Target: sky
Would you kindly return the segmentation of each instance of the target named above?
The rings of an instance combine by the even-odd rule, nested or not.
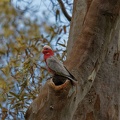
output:
[[[62,12],[58,3],[57,0],[12,0],[12,4],[13,3],[15,8],[16,8],[18,12],[25,11],[25,16],[31,18],[29,19],[34,20],[37,16],[37,20],[38,18],[40,23],[44,23],[44,21],[47,21],[48,26],[49,25],[53,25],[55,24],[59,26],[65,25],[68,26],[67,29],[67,31],[65,35],[64,33],[60,41],[61,43],[66,45],[67,46],[68,35],[69,36],[70,23],[65,17]],[[59,9],[60,11],[60,22],[57,22],[56,19],[56,10]],[[71,15],[72,11],[71,7],[69,7],[66,3],[65,5],[69,14]],[[71,1],[68,3],[73,3],[73,0],[68,0],[66,1]],[[51,43],[53,44],[54,47],[55,45],[55,43]],[[52,2],[50,1],[54,1],[54,3]],[[64,42],[65,40],[66,42]],[[41,29],[42,31],[42,28]]]
[[[32,20],[32,17],[36,16],[41,19],[40,20],[41,22],[43,19],[44,13],[47,17],[48,20],[49,18],[49,22],[53,23],[57,22],[55,20],[55,13],[56,9],[60,9],[60,7],[57,1],[58,0],[53,0],[54,2],[52,5],[52,1],[51,3],[52,0],[14,0],[13,1],[12,3],[14,4],[15,8],[19,9],[21,11],[25,11],[23,10],[27,9],[27,12],[25,12],[29,14],[25,14],[29,16],[32,12],[32,16],[30,16]],[[63,14],[61,17],[61,21],[67,24],[69,23],[68,21],[64,16]],[[72,8],[68,8],[66,5],[66,7],[68,10]],[[74,0],[70,0],[72,4],[73,1]],[[69,11],[67,12],[70,14],[71,14]],[[33,13],[34,11],[34,15]],[[54,4],[54,7],[53,5]]]

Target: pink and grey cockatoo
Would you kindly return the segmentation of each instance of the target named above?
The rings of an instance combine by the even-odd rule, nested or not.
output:
[[[66,68],[58,59],[55,55],[54,57],[54,52],[50,46],[46,45],[43,47],[42,53],[44,54],[44,59],[45,61],[49,72],[53,74],[53,78],[55,76],[60,76],[66,79],[66,78],[71,81],[72,85],[74,85],[78,82],[77,81],[75,78]]]

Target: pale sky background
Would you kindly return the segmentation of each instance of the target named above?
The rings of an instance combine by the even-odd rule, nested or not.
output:
[[[13,0],[13,3],[14,5],[18,12],[19,11],[24,11],[27,7],[26,13],[25,11],[25,16],[31,18],[29,19],[34,20],[36,16],[39,20],[40,23],[41,21],[41,23],[45,21],[46,19],[48,26],[50,23],[50,25],[54,24],[53,25],[55,24],[60,25],[64,25],[68,26],[70,25],[70,23],[65,17],[62,13],[62,11],[60,11],[60,21],[62,21],[57,23],[56,21],[55,14],[56,9],[57,9],[61,10],[59,5],[57,1],[58,0],[53,0],[55,5],[53,6],[52,2],[50,1],[52,0]],[[68,40],[69,32],[69,27],[67,29],[67,33],[62,36],[62,38],[66,40],[66,41]],[[71,7],[70,7],[67,5],[65,5],[69,14],[71,15],[72,11]],[[73,0],[69,0],[71,4],[72,2],[73,4]],[[62,40],[61,41],[62,43]]]
[[[62,11],[60,11],[60,18],[60,22],[56,22],[55,13],[56,9],[59,9],[60,10],[60,7],[58,3],[57,4],[57,0],[53,0],[55,5],[54,7],[52,3],[51,4],[51,0],[12,0],[12,2],[18,13],[24,12],[24,11],[27,7],[27,11],[26,9],[24,16],[25,14],[25,17],[32,19],[30,20],[35,20],[36,16],[38,18],[40,23],[44,23],[42,22],[46,21],[48,25],[53,25],[55,24],[59,26],[61,25],[65,25],[68,26],[67,29],[67,33],[62,35],[60,42],[63,43],[64,43],[63,41],[65,40],[67,44],[67,42],[69,34],[69,30],[70,26],[69,28],[70,23],[65,17],[62,13]],[[70,7],[66,5],[67,10],[68,8],[68,12],[71,16],[72,11],[71,8]],[[20,120],[24,120],[24,118],[23,114],[19,113],[18,118],[19,116]],[[15,90],[17,94],[19,92],[19,88],[15,82],[16,86],[14,89]],[[51,47],[57,47],[55,42],[56,40],[52,40],[55,41],[52,44],[54,45]],[[20,25],[21,29],[23,26],[22,22],[18,24]],[[67,0],[70,1],[72,4],[73,2],[73,0]],[[5,105],[6,107],[6,103],[4,103],[3,106]],[[21,20],[23,20],[19,18],[19,17],[17,18]],[[60,50],[60,46],[58,46],[59,48]],[[20,15],[22,14],[17,14]],[[9,105],[8,108],[10,107]],[[69,11],[70,9],[71,11]]]

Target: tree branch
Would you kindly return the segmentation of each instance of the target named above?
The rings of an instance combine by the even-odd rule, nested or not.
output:
[[[63,2],[61,1],[63,0],[58,0],[58,2],[64,15],[67,19],[69,21],[71,21],[71,17],[67,12]]]

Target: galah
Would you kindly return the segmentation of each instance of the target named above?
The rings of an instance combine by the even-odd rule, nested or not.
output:
[[[44,54],[44,61],[46,62],[46,66],[47,66],[49,72],[52,73],[53,76],[58,75],[58,76],[62,76],[62,77],[66,78],[71,81],[72,85],[76,85],[77,81],[75,78],[66,68],[58,59],[54,54],[54,52],[50,46],[46,45],[43,47],[42,53]]]

